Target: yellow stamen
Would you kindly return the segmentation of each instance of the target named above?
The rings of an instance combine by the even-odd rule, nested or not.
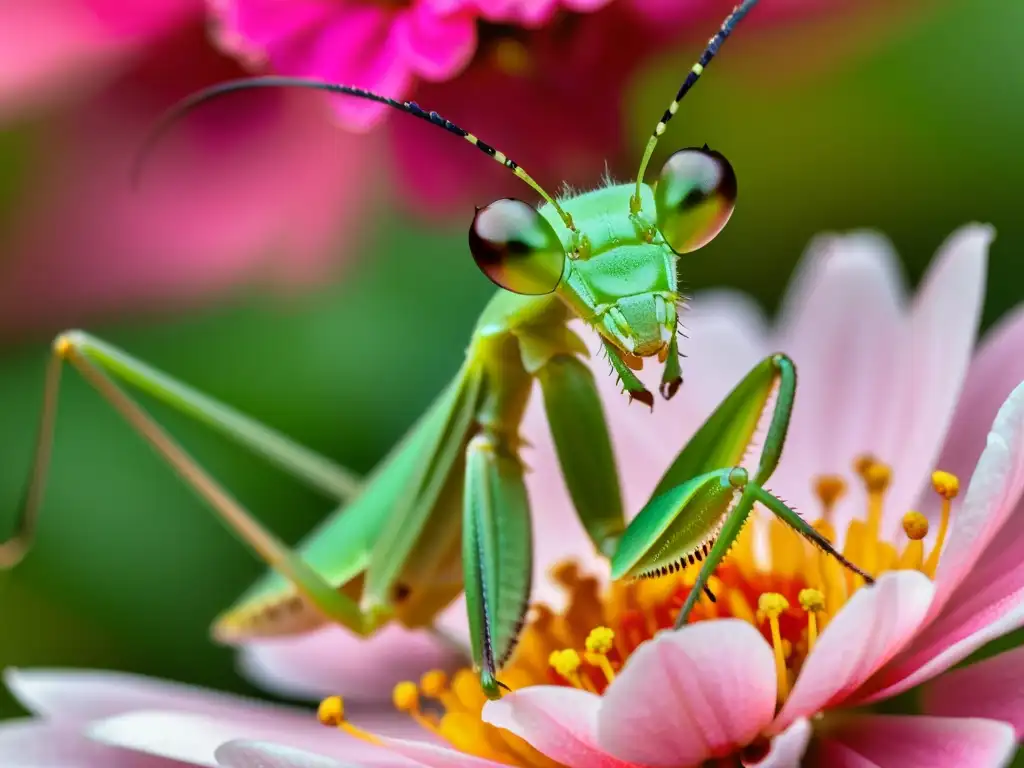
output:
[[[846,493],[846,484],[843,478],[837,475],[822,475],[815,481],[815,491],[822,505],[822,517],[827,520],[831,520],[833,510],[836,503]]]
[[[783,703],[788,696],[789,688],[788,672],[786,666],[785,654],[778,620],[780,615],[789,608],[789,604],[785,597],[778,593],[761,593],[758,604],[759,612],[769,620],[771,630],[778,682],[777,695],[779,701]]]
[[[339,696],[331,696],[321,701],[317,713],[318,721],[324,725],[337,728],[360,740],[379,746],[381,742],[378,737],[355,726],[345,720],[343,699]]]
[[[818,633],[816,613],[825,609],[825,599],[823,594],[819,591],[815,589],[803,589],[799,594],[798,598],[802,608],[808,613],[808,628],[807,632],[808,652],[812,651],[816,642]]]
[[[923,554],[923,541],[929,530],[928,520],[919,512],[911,511],[905,514],[902,521],[904,531],[909,540],[907,545],[900,557],[898,568],[905,570],[920,570],[922,566]]]
[[[871,461],[864,469],[862,474],[868,493],[868,519],[865,533],[863,569],[873,575],[877,575],[879,570],[879,554],[878,549],[882,519],[884,494],[891,482],[892,472],[889,466],[879,461]]]
[[[397,684],[393,690],[393,704],[396,710],[408,714],[415,722],[426,730],[440,735],[436,718],[422,714],[419,704],[420,692],[415,683],[410,681],[404,681]]]
[[[609,683],[614,680],[615,674],[606,655],[614,646],[614,632],[610,628],[601,626],[593,629],[587,637],[585,645],[586,649],[585,658],[587,662],[599,667]]]
[[[570,648],[551,652],[549,659],[549,664],[557,673],[575,687],[586,690],[590,690],[589,686],[585,684],[578,671],[582,662],[578,653]]]
[[[847,584],[844,567],[834,558],[818,550],[817,554],[820,577],[820,581],[825,598],[825,603],[834,614],[845,604],[847,597]],[[836,537],[834,528],[828,520],[819,520],[814,526],[817,531],[831,542],[835,543]],[[827,622],[828,616],[821,617]]]
[[[935,490],[942,498],[942,508],[940,526],[934,546],[923,566],[923,571],[934,579],[940,557],[948,530],[952,500],[957,497],[959,490],[959,480],[957,476],[951,473],[943,471],[935,471],[932,476],[932,483]]]

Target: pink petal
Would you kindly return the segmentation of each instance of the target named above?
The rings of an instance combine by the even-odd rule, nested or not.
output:
[[[990,720],[877,715],[852,715],[843,724],[827,731],[818,750],[819,764],[835,768],[965,768],[999,768],[1006,765],[1016,750],[1013,730],[1009,725]]]
[[[1024,736],[1024,647],[1018,647],[978,663],[948,672],[925,684],[921,693],[923,710],[929,714],[950,717],[977,717],[1008,722],[1015,728],[1017,738]]]
[[[906,510],[912,507],[921,491],[922,481],[934,468],[965,380],[977,333],[984,300],[989,248],[995,232],[992,226],[973,224],[961,228],[952,234],[942,246],[917,290],[911,312],[907,350],[901,361],[903,366],[904,400],[898,404],[902,418],[893,423],[895,439],[891,447],[896,453],[881,458],[892,463],[897,470],[887,497],[887,529],[894,528]]]
[[[750,624],[739,620],[726,619],[690,625],[679,631],[663,631],[636,650],[604,695],[598,718],[597,743],[619,759],[664,768],[698,764],[706,759],[728,755],[749,743],[771,721],[776,699],[776,682],[772,652],[762,637]]]
[[[460,653],[424,630],[408,630],[393,622],[370,638],[360,638],[341,628],[332,626],[301,636],[253,642],[243,646],[239,658],[242,672],[259,685],[280,695],[315,699],[337,694],[360,700],[390,700],[391,690],[396,683],[409,679],[416,680],[426,671],[437,668],[451,670],[466,660]]]
[[[532,686],[508,695],[497,701],[490,701],[485,704],[482,717],[484,721],[513,733],[550,758],[571,768],[624,768],[626,764],[610,756],[595,743],[595,736],[602,699],[597,695],[580,690],[557,686]]]
[[[215,756],[218,765],[228,766],[232,768],[353,768],[351,763],[344,764],[323,756],[272,744],[244,741],[232,741],[222,745],[215,750]]]
[[[1000,407],[1012,391],[1024,378],[1024,304],[1002,318],[985,336],[973,360],[949,431],[945,448],[936,466],[941,469],[952,472],[962,479],[970,478],[983,451],[992,422]],[[937,501],[933,494],[929,499],[934,505]]]
[[[8,2],[0,3],[0,120],[17,116],[25,110],[39,107],[56,99],[76,98],[97,87],[133,55],[145,38],[128,39],[119,36],[81,0],[35,0],[26,3]],[[121,12],[134,19],[133,9],[125,7]]]
[[[800,768],[812,731],[809,721],[800,717],[785,730],[772,739],[770,751],[764,759],[756,763],[744,762],[745,768]]]
[[[153,755],[205,765],[216,766],[215,753],[219,745],[238,740],[266,740],[292,748],[312,751],[328,757],[360,763],[376,760],[395,760],[395,756],[386,748],[374,746],[359,740],[346,733],[320,725],[314,713],[309,712],[306,718],[255,719],[241,715],[220,718],[183,712],[151,710],[140,710],[92,723],[87,729],[87,735],[103,743]],[[353,716],[354,723],[373,733],[390,732],[397,734],[409,731],[399,722],[404,719],[397,714],[365,721]]]
[[[368,5],[339,5],[311,34],[284,39],[269,47],[268,54],[274,70],[285,74],[317,78],[373,90],[391,98],[404,99],[412,84],[412,73],[401,52],[406,31],[396,23],[395,11]],[[375,125],[388,109],[384,104],[343,96],[331,97],[336,113],[349,130],[366,131]]]
[[[476,48],[476,26],[474,18],[469,15],[440,16],[431,11],[425,2],[417,2],[400,17],[403,33],[400,38],[403,58],[417,74],[427,80],[440,81],[452,78],[468,65]]]
[[[361,212],[373,193],[360,169],[376,160],[364,144],[376,138],[338,135],[323,102],[308,94],[259,92],[209,106],[178,126],[153,154],[140,190],[126,182],[138,147],[156,119],[173,101],[215,80],[241,73],[213,51],[198,24],[151,48],[132,71],[49,126],[45,155],[34,159],[32,182],[18,198],[17,224],[5,249],[4,278],[0,283],[0,336],[34,328],[72,326],[111,310],[157,311],[204,299],[243,285],[281,292],[334,275],[345,248],[338,249],[343,234],[346,248],[357,242]]]
[[[0,764],[7,768],[95,768],[181,768],[182,764],[157,757],[135,753],[89,741],[71,727],[27,719],[10,721],[0,724]]]
[[[1016,388],[999,411],[961,507],[954,513],[949,535],[936,576],[936,594],[925,627],[914,640],[869,687],[868,702],[905,690],[948,668],[987,641],[1024,623],[1024,566],[1020,562],[1019,547],[1024,538],[1024,506],[1019,502],[1024,485],[1024,383]]]
[[[38,669],[26,670],[9,667],[3,673],[4,684],[25,708],[37,716],[75,722],[81,722],[108,717],[140,709],[177,710],[214,716],[237,716],[240,712],[273,716],[290,710],[263,702],[191,686],[123,673],[82,670]]]
[[[914,571],[897,571],[883,574],[873,586],[860,589],[828,624],[805,663],[790,694],[769,733],[778,733],[800,717],[809,717],[828,707],[837,705],[849,696],[900,650],[919,628],[934,593],[932,582],[921,573]]]
[[[780,313],[776,346],[789,354],[797,365],[799,386],[786,446],[773,487],[812,517],[820,505],[812,492],[811,478],[820,474],[848,473],[854,458],[869,451],[891,461],[899,444],[900,409],[910,386],[893,378],[907,349],[908,331],[904,319],[905,291],[896,256],[888,240],[867,232],[838,237],[819,237],[811,243],[786,293]],[[841,532],[852,515],[865,507],[862,490],[854,486],[836,508],[835,525]]]

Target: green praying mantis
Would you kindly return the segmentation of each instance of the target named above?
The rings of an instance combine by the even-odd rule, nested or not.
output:
[[[500,669],[515,647],[531,593],[532,533],[518,431],[534,382],[538,382],[561,470],[580,521],[596,550],[610,560],[612,578],[651,576],[703,559],[702,568],[676,622],[679,628],[706,587],[709,578],[758,502],[863,578],[871,580],[764,486],[780,458],[795,393],[795,365],[781,353],[763,360],[739,383],[681,451],[639,513],[627,527],[615,460],[584,342],[567,324],[579,317],[599,333],[604,352],[627,395],[653,408],[654,398],[634,373],[651,357],[664,364],[660,394],[671,399],[683,381],[677,343],[677,258],[707,244],[730,218],[738,191],[735,173],[724,156],[705,147],[679,150],[668,159],[655,185],[644,183],[644,174],[657,142],[684,98],[735,26],[758,1],[745,0],[732,11],[694,65],[648,141],[635,184],[614,185],[555,201],[513,160],[435,113],[353,87],[295,78],[265,77],[228,82],[197,93],[172,110],[153,137],[195,106],[223,93],[257,87],[301,87],[377,101],[458,135],[515,173],[545,200],[539,209],[519,200],[501,199],[477,211],[469,231],[469,249],[482,272],[500,288],[479,317],[460,370],[423,416],[365,481],[284,436],[86,333],[71,330],[56,337],[48,366],[39,435],[15,535],[0,545],[0,565],[11,567],[25,556],[42,503],[63,363],[70,363],[272,569],[214,623],[214,635],[223,642],[304,633],[332,621],[367,637],[392,620],[411,628],[430,627],[437,614],[465,590],[473,660],[487,696],[501,696]],[[337,502],[340,507],[294,550],[266,529],[176,443],[115,381],[146,392],[228,436]],[[759,464],[752,478],[740,465],[772,398],[774,403]]]

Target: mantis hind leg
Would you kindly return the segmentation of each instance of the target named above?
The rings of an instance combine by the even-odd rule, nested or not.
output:
[[[57,337],[47,372],[42,416],[32,468],[20,511],[15,535],[0,544],[0,567],[14,567],[30,547],[42,500],[46,471],[50,456],[62,364],[67,361],[152,446],[238,537],[248,544],[262,560],[282,574],[312,606],[326,617],[362,634],[369,633],[380,617],[365,615],[354,601],[336,590],[290,548],[270,532],[191,458],[154,420],[104,373],[105,369],[190,412],[258,452],[324,490],[329,487],[338,493],[355,482],[347,473],[318,456],[265,427],[154,371],[111,347],[84,334],[76,333]]]

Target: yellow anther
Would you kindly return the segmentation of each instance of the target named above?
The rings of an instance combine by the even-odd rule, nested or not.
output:
[[[892,479],[892,470],[888,465],[878,461],[873,461],[866,469],[863,475],[864,481],[869,491],[875,493],[880,493],[885,491],[889,486]]]
[[[437,699],[441,697],[448,689],[448,679],[446,673],[440,670],[430,670],[421,677],[420,689],[425,697]]]
[[[865,477],[871,466],[875,464],[878,460],[872,455],[866,454],[857,458],[854,463],[854,469],[857,474],[863,478]]]
[[[934,578],[938,566],[938,562],[947,536],[951,511],[951,501],[959,494],[959,480],[957,476],[951,473],[943,471],[937,471],[932,474],[932,483],[935,490],[942,498],[942,506],[939,530],[933,547],[922,567],[924,573]]]
[[[612,649],[614,640],[614,631],[607,627],[601,626],[593,629],[589,634],[586,640],[585,646],[587,651],[593,653],[606,654]]]
[[[332,696],[322,700],[317,711],[317,717],[320,723],[324,725],[337,728],[365,742],[377,745],[381,743],[378,737],[355,726],[345,720],[345,713],[343,699],[339,696]]]
[[[336,727],[340,725],[344,722],[344,705],[341,696],[332,696],[322,700],[318,707],[317,714],[318,719],[321,724],[332,727]]]
[[[582,661],[578,652],[570,648],[552,652],[549,658],[549,665],[563,678],[577,688],[585,690],[592,690],[589,680],[580,675],[579,671]]]
[[[563,649],[552,652],[549,658],[549,662],[551,666],[558,674],[567,679],[575,676],[581,664],[581,660],[579,655],[574,649]]]
[[[404,681],[396,684],[393,690],[393,704],[396,709],[401,712],[410,712],[417,711],[419,707],[419,691],[415,683],[408,681]]]
[[[826,514],[833,508],[835,504],[846,492],[846,484],[843,478],[837,475],[824,475],[817,478],[815,485],[815,492],[821,502]]]
[[[817,618],[817,612],[823,611],[825,607],[825,600],[824,596],[820,591],[811,588],[807,588],[800,591],[798,598],[801,606],[808,613],[808,625],[807,632],[808,652],[812,651],[816,642],[818,633]]]
[[[951,473],[943,471],[937,471],[932,474],[932,483],[936,492],[945,499],[950,500],[957,497],[959,490],[959,480],[957,476]]]
[[[760,612],[770,619],[777,619],[780,614],[784,612],[789,608],[789,604],[785,597],[778,593],[768,592],[760,595],[758,602],[758,608]]]
[[[777,697],[779,702],[784,702],[788,696],[789,688],[788,672],[786,666],[786,653],[780,630],[778,616],[789,608],[789,604],[785,597],[777,593],[762,593],[759,598],[758,604],[759,612],[768,618],[770,625],[777,676]]]
[[[811,612],[824,610],[825,605],[825,599],[823,594],[818,589],[807,588],[800,591],[798,598],[801,606],[805,611]]]
[[[917,541],[924,539],[929,530],[929,526],[927,518],[919,512],[915,511],[909,511],[903,516],[902,523],[904,531],[907,537],[912,540]]]
[[[601,626],[593,629],[586,639],[585,645],[586,649],[585,658],[587,662],[600,668],[606,679],[610,683],[614,680],[615,674],[606,655],[614,646],[615,633],[608,627]]]

